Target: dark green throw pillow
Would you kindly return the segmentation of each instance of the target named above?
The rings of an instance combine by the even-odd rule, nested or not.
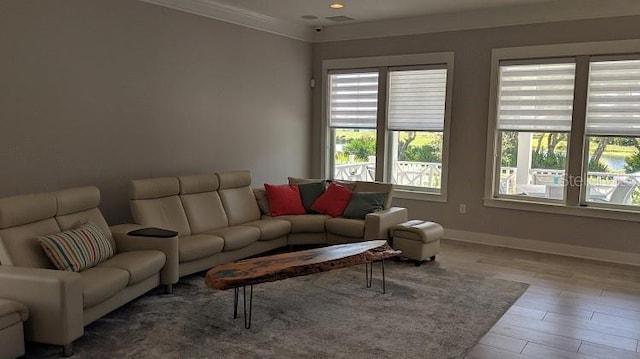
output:
[[[306,213],[318,213],[312,210],[311,207],[314,201],[324,192],[325,188],[325,181],[320,182],[304,183],[299,183],[298,187],[303,205],[305,209]]]
[[[364,219],[366,214],[378,211],[383,210],[387,197],[387,193],[383,192],[355,192],[353,195],[349,204],[344,211],[343,218]]]

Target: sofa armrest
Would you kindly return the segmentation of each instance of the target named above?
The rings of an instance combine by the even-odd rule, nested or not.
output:
[[[178,237],[176,236],[166,238],[156,237],[145,237],[128,235],[127,233],[131,231],[148,227],[135,224],[123,224],[110,227],[116,242],[118,252],[125,252],[139,250],[160,250],[166,255],[166,262],[160,273],[160,281],[162,285],[170,285],[178,282],[179,276],[179,262]]]
[[[396,207],[392,207],[385,210],[367,214],[365,217],[365,231],[364,238],[365,240],[384,239],[389,239],[389,230],[391,226],[407,221],[408,215],[408,211],[406,208]]]
[[[0,297],[7,298],[26,305],[29,311],[29,319],[25,324],[26,340],[58,345],[68,345],[84,334],[83,309],[83,289],[80,275],[74,272],[48,269],[19,267],[0,265]]]

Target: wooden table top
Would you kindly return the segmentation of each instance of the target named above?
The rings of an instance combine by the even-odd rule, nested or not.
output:
[[[208,271],[205,280],[206,284],[213,288],[222,290],[278,280],[352,266],[393,257],[398,255],[402,252],[394,250],[388,245],[386,240],[374,240],[368,241],[338,245],[261,257],[253,258],[216,266]]]

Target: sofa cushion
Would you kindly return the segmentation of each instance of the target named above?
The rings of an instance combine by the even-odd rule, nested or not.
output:
[[[4,265],[11,265],[27,267],[54,268],[50,261],[42,250],[36,238],[40,235],[61,232],[54,218],[56,211],[56,197],[50,193],[42,193],[40,194],[30,194],[4,198],[0,198],[0,262]]]
[[[96,207],[91,209],[83,210],[74,213],[63,215],[57,215],[55,219],[61,231],[65,231],[73,229],[82,223],[89,222],[97,226],[109,240],[115,251],[117,251],[117,247],[110,229],[99,208]]]
[[[58,233],[40,236],[37,238],[49,258],[57,269],[78,272],[94,266],[106,260],[114,255],[114,250],[110,241],[100,229],[95,225],[91,223],[85,223],[74,229]]]
[[[224,239],[224,246],[223,251],[229,251],[239,249],[247,246],[255,242],[260,238],[261,234],[260,230],[255,227],[247,226],[241,225],[243,226],[235,226],[220,228],[207,232],[221,237]]]
[[[311,207],[317,198],[324,193],[326,185],[325,181],[318,182],[304,183],[298,184],[298,187],[303,205],[305,209],[306,213],[318,213],[311,208]]]
[[[260,210],[263,215],[270,215],[270,211],[269,204],[266,193],[266,190],[263,188],[253,188],[254,197],[256,198],[256,201]]]
[[[126,288],[129,281],[129,271],[118,268],[98,267],[94,267],[80,272],[83,291],[83,308],[91,307],[104,301]]]
[[[229,226],[228,219],[223,207],[221,200],[217,192],[205,192],[201,193],[180,195],[181,200],[187,217],[192,234],[204,233],[212,229]]]
[[[326,221],[327,232],[345,237],[360,238],[364,238],[364,230],[365,224],[364,220],[343,218],[331,218]]]
[[[187,236],[191,234],[189,225],[184,208],[178,195],[170,195],[172,196],[150,199],[139,199],[130,201],[130,205],[134,221],[139,224],[146,226],[162,228],[179,232],[179,236]]]
[[[289,221],[280,219],[272,218],[266,218],[256,221],[248,222],[242,225],[247,226],[255,227],[259,229],[261,233],[259,240],[270,240],[279,238],[284,236],[288,234],[291,230],[291,224]]]
[[[103,267],[124,269],[129,272],[129,279],[128,286],[136,284],[160,272],[166,261],[166,257],[164,253],[158,250],[138,250],[136,251],[122,252],[103,262],[97,265],[97,267]]]
[[[37,237],[44,234],[57,233],[61,231],[54,217],[48,219],[32,223],[4,229],[0,229],[0,263],[3,265],[11,265],[23,267],[55,269],[52,262],[46,255],[38,241]]]
[[[218,236],[207,234],[198,234],[189,236],[181,237],[179,239],[179,262],[187,262],[203,258],[222,252],[224,245],[224,239]]]
[[[237,171],[228,171],[215,174],[219,180],[219,188],[222,189],[234,188],[247,187],[251,185],[251,176],[250,171],[246,170],[241,170]]]
[[[198,175],[182,176],[178,177],[180,188],[180,194],[191,194],[208,192],[212,192],[218,190],[219,184],[218,177],[214,174],[202,174]]]
[[[272,216],[306,214],[298,187],[298,185],[273,185],[265,183],[264,185],[268,199],[270,211]]]
[[[218,191],[229,221],[229,225],[238,225],[243,223],[260,219],[261,213],[252,190],[250,187],[243,187],[239,188],[222,189]]]
[[[304,215],[281,216],[277,219],[286,220],[291,223],[291,229],[290,233],[303,233],[307,232],[314,233],[325,233],[325,222],[331,217],[327,215],[319,214],[306,214]]]
[[[56,212],[57,205],[55,196],[50,193],[41,193],[39,194],[32,194],[3,198],[0,199],[0,229],[4,229],[37,222],[51,218],[53,218]]]
[[[251,176],[249,171],[228,171],[230,172],[217,173],[220,185],[219,194],[229,221],[229,225],[233,226],[260,219],[261,213],[252,190],[250,187],[251,183]]]
[[[333,217],[340,217],[349,203],[352,195],[352,191],[345,187],[336,183],[332,182],[323,194],[318,197],[311,207],[315,211],[329,215]]]
[[[179,180],[174,177],[165,177],[161,178],[144,179],[132,180],[129,187],[129,198],[133,200],[142,199],[151,199],[171,196],[179,194],[180,187]]]
[[[378,211],[384,210],[387,194],[383,192],[357,192],[352,195],[351,200],[344,212],[343,217],[357,219],[364,219],[366,214]]]

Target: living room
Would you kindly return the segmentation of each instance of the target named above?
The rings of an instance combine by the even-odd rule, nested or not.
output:
[[[408,192],[395,195],[393,205],[409,209],[410,217],[442,223],[447,241],[442,251],[458,254],[470,245],[467,257],[497,250],[505,262],[513,255],[559,266],[580,272],[582,260],[553,256],[543,260],[536,254],[465,244],[469,242],[611,262],[611,272],[620,269],[626,276],[623,285],[637,302],[640,278],[624,265],[640,265],[640,244],[636,242],[638,214],[633,208],[580,206],[580,189],[567,189],[567,204],[522,202],[522,198],[494,197],[489,118],[491,112],[494,50],[589,43],[600,54],[613,54],[601,44],[640,40],[640,5],[635,1],[549,1],[492,9],[477,9],[425,16],[415,21],[387,19],[377,23],[323,25],[320,33],[309,23],[301,36],[298,27],[287,30],[245,26],[144,1],[8,0],[0,2],[0,33],[2,80],[0,103],[0,157],[3,168],[0,184],[0,197],[91,185],[99,187],[102,195],[101,208],[109,225],[131,222],[127,190],[129,181],[134,179],[249,169],[254,184],[286,182],[287,177],[330,178],[324,98],[327,72],[331,61],[444,53],[453,53],[447,146],[446,183],[436,197]],[[581,150],[573,148],[569,166],[580,165]],[[638,347],[632,351],[626,345],[619,357],[638,357]],[[381,165],[374,176],[380,181],[390,178]],[[518,262],[504,276],[519,270],[532,271]],[[574,282],[576,272],[559,281]],[[472,261],[464,266],[471,269],[477,264]]]

